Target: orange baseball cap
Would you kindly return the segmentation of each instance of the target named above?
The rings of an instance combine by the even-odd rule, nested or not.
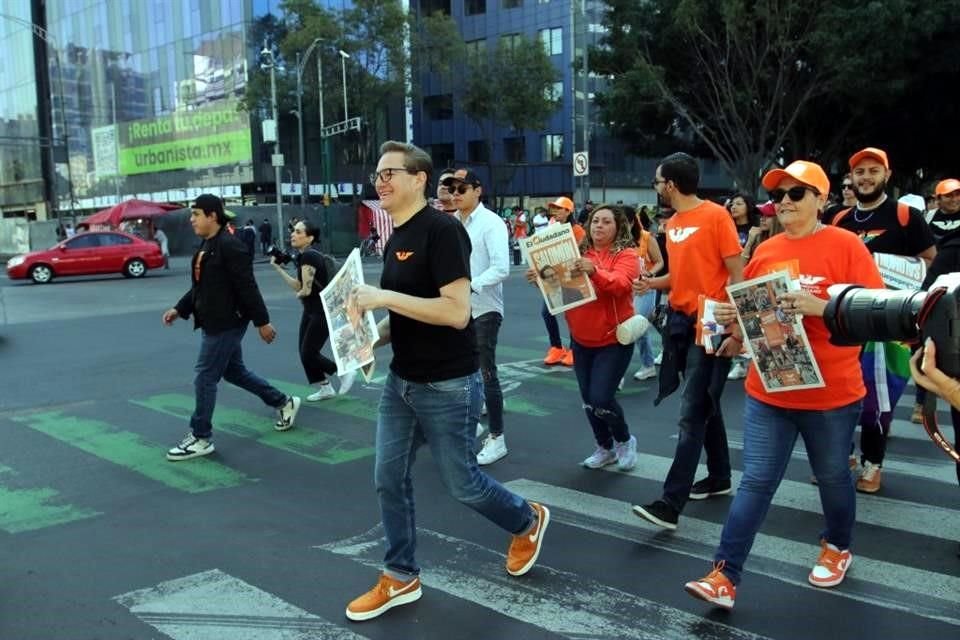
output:
[[[940,196],[948,194],[960,190],[960,180],[950,178],[939,182],[936,186],[935,191],[935,195]]]
[[[880,162],[886,169],[890,168],[887,153],[879,148],[871,147],[867,147],[857,152],[850,157],[849,161],[849,165],[851,169],[855,168],[864,158],[872,158]]]
[[[829,193],[830,184],[827,176],[823,169],[817,164],[809,161],[797,160],[782,169],[774,169],[766,173],[762,179],[762,184],[765,189],[770,190],[775,189],[784,178],[789,177],[815,189],[821,194]]]
[[[555,207],[563,209],[571,212],[574,211],[574,203],[570,198],[561,196],[554,201],[548,204],[548,207]]]

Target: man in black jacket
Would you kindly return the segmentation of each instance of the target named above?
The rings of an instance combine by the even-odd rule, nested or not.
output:
[[[221,378],[256,395],[280,412],[274,429],[284,431],[292,427],[301,402],[300,398],[286,395],[246,368],[243,362],[241,344],[249,322],[256,326],[262,339],[269,344],[276,338],[276,332],[270,323],[267,310],[254,278],[250,257],[241,241],[225,231],[227,220],[221,199],[211,194],[202,194],[192,206],[191,225],[202,243],[192,260],[192,287],[175,306],[163,314],[163,323],[169,326],[178,318],[188,319],[193,314],[195,328],[201,329],[202,340],[195,371],[196,406],[190,421],[191,431],[179,444],[168,451],[167,460],[176,461],[207,455],[213,452],[212,423],[218,384]]]

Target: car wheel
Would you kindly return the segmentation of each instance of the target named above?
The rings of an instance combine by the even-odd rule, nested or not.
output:
[[[143,260],[135,258],[129,261],[125,264],[123,273],[126,277],[135,278],[143,277],[147,271],[147,267]]]
[[[37,264],[30,269],[30,276],[33,282],[39,284],[45,284],[50,282],[54,276],[53,271],[48,265],[42,264]]]

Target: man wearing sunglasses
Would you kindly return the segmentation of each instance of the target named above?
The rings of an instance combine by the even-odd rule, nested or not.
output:
[[[348,604],[345,615],[352,621],[370,620],[397,606],[413,603],[422,596],[416,552],[415,505],[411,469],[420,445],[426,443],[449,494],[514,536],[507,551],[506,572],[514,577],[527,574],[536,562],[550,518],[547,507],[526,501],[477,468],[473,451],[483,389],[471,312],[471,241],[461,222],[428,206],[425,193],[432,171],[431,156],[413,144],[389,141],[382,145],[376,172],[371,176],[383,207],[391,217],[395,228],[386,245],[380,288],[360,284],[351,292],[359,311],[386,309],[389,315],[377,324],[381,336],[376,346],[392,343],[393,357],[379,404],[376,436],[375,483],[387,546],[382,573],[374,587]],[[459,182],[473,184],[469,171],[462,173]],[[504,227],[497,219],[498,228],[506,244]]]
[[[843,178],[841,185],[841,202],[827,206],[823,211],[822,220],[824,224],[830,224],[834,216],[841,211],[854,207],[857,203],[856,195],[854,189],[852,174],[848,173]]]
[[[437,188],[436,205],[438,208],[446,213],[453,215],[457,213],[457,209],[453,202],[453,196],[448,186],[443,183],[453,176],[453,169],[445,169],[439,176]]]
[[[688,499],[698,500],[731,493],[731,472],[726,432],[720,408],[720,399],[731,365],[731,357],[740,353],[741,345],[733,336],[726,337],[715,354],[707,354],[703,346],[695,344],[695,327],[699,296],[721,301],[727,300],[726,285],[742,280],[743,263],[739,239],[733,219],[721,205],[701,199],[696,194],[700,173],[697,161],[686,153],[674,153],[663,159],[657,169],[653,185],[663,205],[676,210],[667,223],[667,248],[671,266],[668,275],[640,279],[634,282],[634,292],[639,295],[651,289],[668,290],[668,314],[664,333],[663,355],[657,404],[679,387],[679,374],[684,373],[679,423],[679,436],[673,462],[664,483],[661,498],[649,504],[633,506],[635,514],[666,529],[675,530],[681,513]],[[708,477],[694,482],[702,449],[707,452]]]
[[[870,252],[921,258],[929,265],[936,254],[935,239],[921,211],[898,203],[895,199],[888,197],[885,190],[892,174],[887,153],[880,148],[868,147],[853,154],[849,159],[856,205],[837,213],[831,223],[856,233],[863,241]],[[857,482],[857,491],[874,494],[880,490],[882,465],[885,454],[886,440],[892,419],[892,412],[906,385],[906,379],[898,373],[908,370],[909,350],[899,343],[871,343],[865,346],[861,363],[867,391],[860,420],[862,465]],[[855,468],[856,460],[851,457],[851,466]]]
[[[478,465],[490,465],[507,455],[504,432],[503,397],[497,371],[495,353],[504,309],[502,281],[509,275],[509,235],[501,219],[481,203],[482,185],[477,175],[469,169],[458,169],[442,181],[452,195],[459,219],[470,237],[471,308],[479,355],[480,370],[483,378],[485,403],[488,413],[489,433],[477,455]],[[477,432],[482,434],[482,425],[477,424]]]

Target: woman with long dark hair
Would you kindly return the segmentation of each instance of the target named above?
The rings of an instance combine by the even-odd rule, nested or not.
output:
[[[271,258],[271,263],[304,306],[299,331],[299,354],[308,382],[317,385],[318,391],[306,397],[307,402],[327,399],[337,395],[329,379],[337,372],[336,363],[321,354],[321,350],[330,336],[320,296],[320,292],[335,274],[327,272],[323,255],[315,245],[319,238],[319,228],[313,223],[306,220],[299,220],[291,227],[290,244],[298,253],[296,261],[296,278],[289,275],[275,258]],[[342,376],[339,393],[346,394],[355,380],[356,372],[352,371]]]

